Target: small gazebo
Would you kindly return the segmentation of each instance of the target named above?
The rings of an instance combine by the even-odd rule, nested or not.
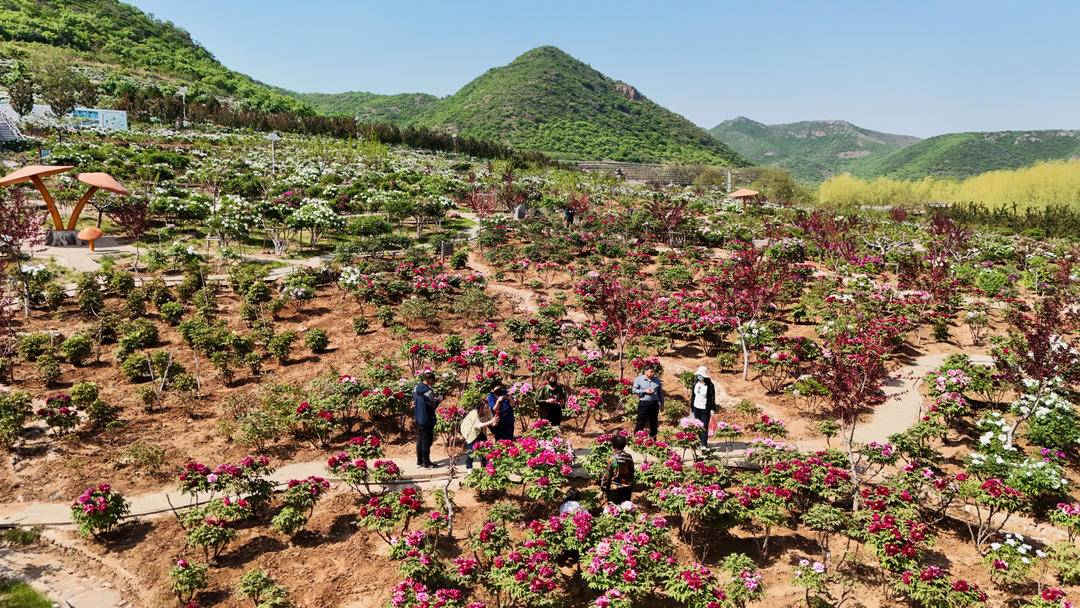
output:
[[[759,192],[746,188],[740,188],[727,195],[728,197],[744,203],[748,201],[755,201],[760,194]]]
[[[42,180],[42,178],[69,171],[74,168],[73,166],[59,165],[54,166],[30,165],[17,170],[0,179],[0,186],[8,186],[29,181],[33,183],[41,195],[49,211],[55,230],[64,230],[64,225],[54,199]]]
[[[97,172],[77,174],[76,179],[90,186],[74,207],[65,228],[65,226],[55,201],[43,182],[43,178],[69,171],[75,167],[64,165],[49,166],[39,165],[31,165],[17,170],[0,179],[0,187],[13,185],[29,181],[37,188],[48,209],[53,226],[47,238],[47,245],[76,245],[79,238],[74,232],[82,210],[98,190],[103,190],[128,197],[129,192],[109,174]]]

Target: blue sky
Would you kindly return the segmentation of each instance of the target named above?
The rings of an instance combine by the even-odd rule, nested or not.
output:
[[[275,85],[301,91],[339,92],[352,89],[386,93],[421,91],[446,96],[487,69],[507,63],[527,49],[546,44],[555,45],[611,77],[632,83],[650,98],[707,128],[739,114],[767,123],[840,118],[871,129],[922,136],[969,130],[1080,128],[1080,0],[985,1],[821,1],[663,2],[559,0],[532,2],[458,0],[399,2],[312,0],[132,0],[134,5],[183,27],[229,67]]]

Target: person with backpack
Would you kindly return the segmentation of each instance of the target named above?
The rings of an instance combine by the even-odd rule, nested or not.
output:
[[[631,500],[635,473],[635,466],[631,455],[625,449],[627,444],[625,436],[618,434],[612,438],[611,443],[614,452],[609,460],[606,470],[601,479],[600,484],[602,490],[609,503],[618,505]]]
[[[706,366],[699,366],[695,372],[695,383],[692,390],[691,403],[691,414],[703,424],[700,436],[702,447],[708,447],[709,426],[711,415],[716,409],[715,387],[711,379]]]
[[[493,434],[496,441],[505,440],[513,441],[514,437],[514,425],[515,421],[513,401],[501,379],[496,381],[487,397],[487,404],[493,415],[498,421],[492,428]]]
[[[414,420],[416,424],[416,446],[417,466],[421,468],[436,468],[430,458],[430,452],[434,439],[434,431],[436,424],[436,409],[440,401],[431,386],[435,380],[434,372],[427,371],[421,376],[421,380],[414,389],[413,396]]]
[[[500,419],[496,416],[491,416],[491,411],[484,399],[478,399],[474,408],[469,411],[461,422],[459,429],[464,440],[467,451],[465,465],[467,470],[471,470],[473,465],[473,453],[476,445],[487,440],[486,433],[487,428],[497,424]],[[481,466],[486,466],[486,460],[481,456],[480,461]]]
[[[536,401],[539,407],[539,418],[547,420],[552,427],[559,428],[563,417],[563,406],[567,399],[567,393],[565,387],[558,383],[557,373],[549,372],[546,378],[546,382],[537,392]]]

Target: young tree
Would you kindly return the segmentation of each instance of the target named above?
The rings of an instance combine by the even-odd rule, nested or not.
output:
[[[888,378],[888,372],[885,365],[885,357],[892,349],[891,344],[906,323],[894,317],[886,317],[867,320],[856,320],[845,328],[824,337],[821,356],[818,361],[813,375],[829,392],[828,399],[832,415],[840,422],[855,490],[856,510],[858,506],[859,475],[858,456],[853,443],[859,416],[865,408],[875,406],[884,402],[886,397],[882,389]]]
[[[145,233],[149,223],[149,207],[145,199],[138,197],[131,197],[109,207],[108,214],[133,240],[136,249],[135,266],[134,271],[138,272],[139,248],[139,241]]]
[[[91,105],[97,101],[97,94],[95,85],[84,75],[58,60],[45,65],[38,76],[38,81],[41,97],[49,106],[57,121],[58,134],[62,141],[62,128],[67,116],[80,104]]]
[[[722,315],[731,319],[739,340],[743,356],[743,380],[749,379],[750,343],[746,328],[750,326],[750,322],[762,320],[784,290],[785,282],[798,279],[786,262],[769,259],[760,251],[747,244],[735,252],[735,256],[715,273],[706,277],[703,282],[711,291],[711,298]]]
[[[32,256],[32,248],[43,241],[44,235],[42,228],[45,215],[35,206],[28,201],[22,189],[14,188],[0,192],[0,245],[6,256],[18,266],[24,256]],[[21,284],[24,303],[24,316],[29,318],[30,299],[29,286],[30,273],[18,271],[13,274]]]
[[[652,316],[656,298],[640,288],[624,286],[617,278],[606,273],[594,272],[575,286],[575,291],[582,300],[587,310],[594,312],[614,330],[614,339],[619,352],[619,370],[621,378],[625,369],[625,352],[627,344],[632,340],[649,332],[654,324]]]
[[[6,75],[4,81],[8,89],[9,97],[12,108],[23,118],[32,112],[34,100],[34,81],[32,71],[22,62],[16,62],[14,66]]]
[[[457,204],[461,205],[471,210],[480,219],[486,218],[494,212],[497,202],[495,194],[489,191],[480,189],[475,189],[468,192],[456,199]]]
[[[1031,394],[1035,401],[1053,391],[1059,381],[1071,382],[1080,377],[1080,350],[1067,339],[1071,329],[1063,316],[1063,300],[1053,294],[1037,303],[1032,314],[1016,310],[1011,316],[1012,331],[1002,339],[995,339],[995,345],[992,351],[998,371],[1016,387],[1018,394]],[[1019,408],[1008,441],[1010,446],[1016,430],[1036,412],[1037,407]]]

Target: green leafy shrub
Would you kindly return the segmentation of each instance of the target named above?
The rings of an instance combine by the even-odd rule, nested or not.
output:
[[[104,313],[94,325],[90,333],[99,344],[110,344],[116,342],[119,336],[121,323],[120,317],[114,313]]]
[[[76,366],[82,366],[93,353],[93,342],[89,336],[83,333],[77,333],[65,339],[60,345],[58,350],[68,362]]]
[[[51,311],[56,311],[60,309],[67,300],[67,294],[62,285],[51,283],[45,287],[44,296],[44,301],[47,308]]]
[[[141,288],[135,287],[127,292],[125,304],[125,312],[128,317],[132,319],[140,318],[145,316],[147,311],[147,297],[146,292]]]
[[[174,326],[180,323],[185,311],[184,305],[179,302],[170,301],[162,304],[159,308],[159,312],[163,320],[165,320],[169,325]]]
[[[110,293],[116,295],[121,295],[128,294],[136,288],[136,283],[134,275],[126,271],[118,270],[114,268],[107,272],[103,271],[105,275],[107,288]]]
[[[376,319],[379,320],[383,327],[388,327],[394,323],[394,309],[388,305],[382,305],[377,308],[375,314]]]
[[[195,293],[192,299],[192,303],[197,313],[202,316],[208,318],[212,318],[217,315],[218,310],[216,289],[212,284],[208,284]]]
[[[480,322],[488,320],[495,316],[496,310],[494,300],[481,288],[471,288],[464,291],[453,299],[451,307],[454,313],[471,322]]]
[[[366,334],[370,328],[370,322],[368,318],[364,317],[355,317],[352,321],[352,327],[355,334],[359,336]]]
[[[9,447],[14,443],[25,424],[32,414],[31,403],[32,399],[30,393],[23,391],[11,391],[9,392],[0,392],[0,446]]]
[[[329,345],[329,338],[325,330],[318,328],[314,328],[306,331],[304,338],[305,345],[314,353],[318,354],[326,351]]]
[[[118,342],[117,359],[123,359],[137,350],[155,346],[159,340],[159,334],[156,325],[148,319],[140,318],[128,322],[123,329],[123,333]]]
[[[76,297],[80,311],[85,316],[97,316],[101,314],[105,308],[103,295],[98,280],[97,273],[83,273],[77,278]]]
[[[468,249],[459,249],[452,254],[450,258],[450,264],[451,268],[460,270],[466,267],[468,259]]]
[[[32,362],[36,361],[40,356],[50,351],[52,348],[54,341],[53,335],[46,332],[35,332],[20,337],[16,344],[16,351],[25,361]]]
[[[308,518],[303,512],[292,507],[286,506],[272,520],[271,525],[271,529],[283,535],[291,537],[303,530],[306,526]]]
[[[434,303],[421,298],[414,297],[406,300],[399,306],[397,314],[401,321],[407,325],[430,327],[438,322],[438,310]]]
[[[236,591],[239,596],[251,600],[257,608],[283,606],[287,596],[287,591],[262,569],[256,569],[244,573],[237,584]]]
[[[180,559],[170,571],[171,588],[182,606],[190,603],[198,592],[208,587],[207,564],[190,564],[186,559]]]
[[[167,452],[163,446],[139,440],[128,445],[121,453],[121,462],[151,476],[156,476],[161,473],[167,460]]]
[[[39,376],[43,383],[47,386],[51,386],[58,382],[62,374],[59,360],[54,354],[45,354],[37,358],[36,366]]]
[[[288,331],[272,336],[267,345],[267,352],[278,360],[279,363],[284,364],[288,362],[293,346],[298,337],[295,331]]]

